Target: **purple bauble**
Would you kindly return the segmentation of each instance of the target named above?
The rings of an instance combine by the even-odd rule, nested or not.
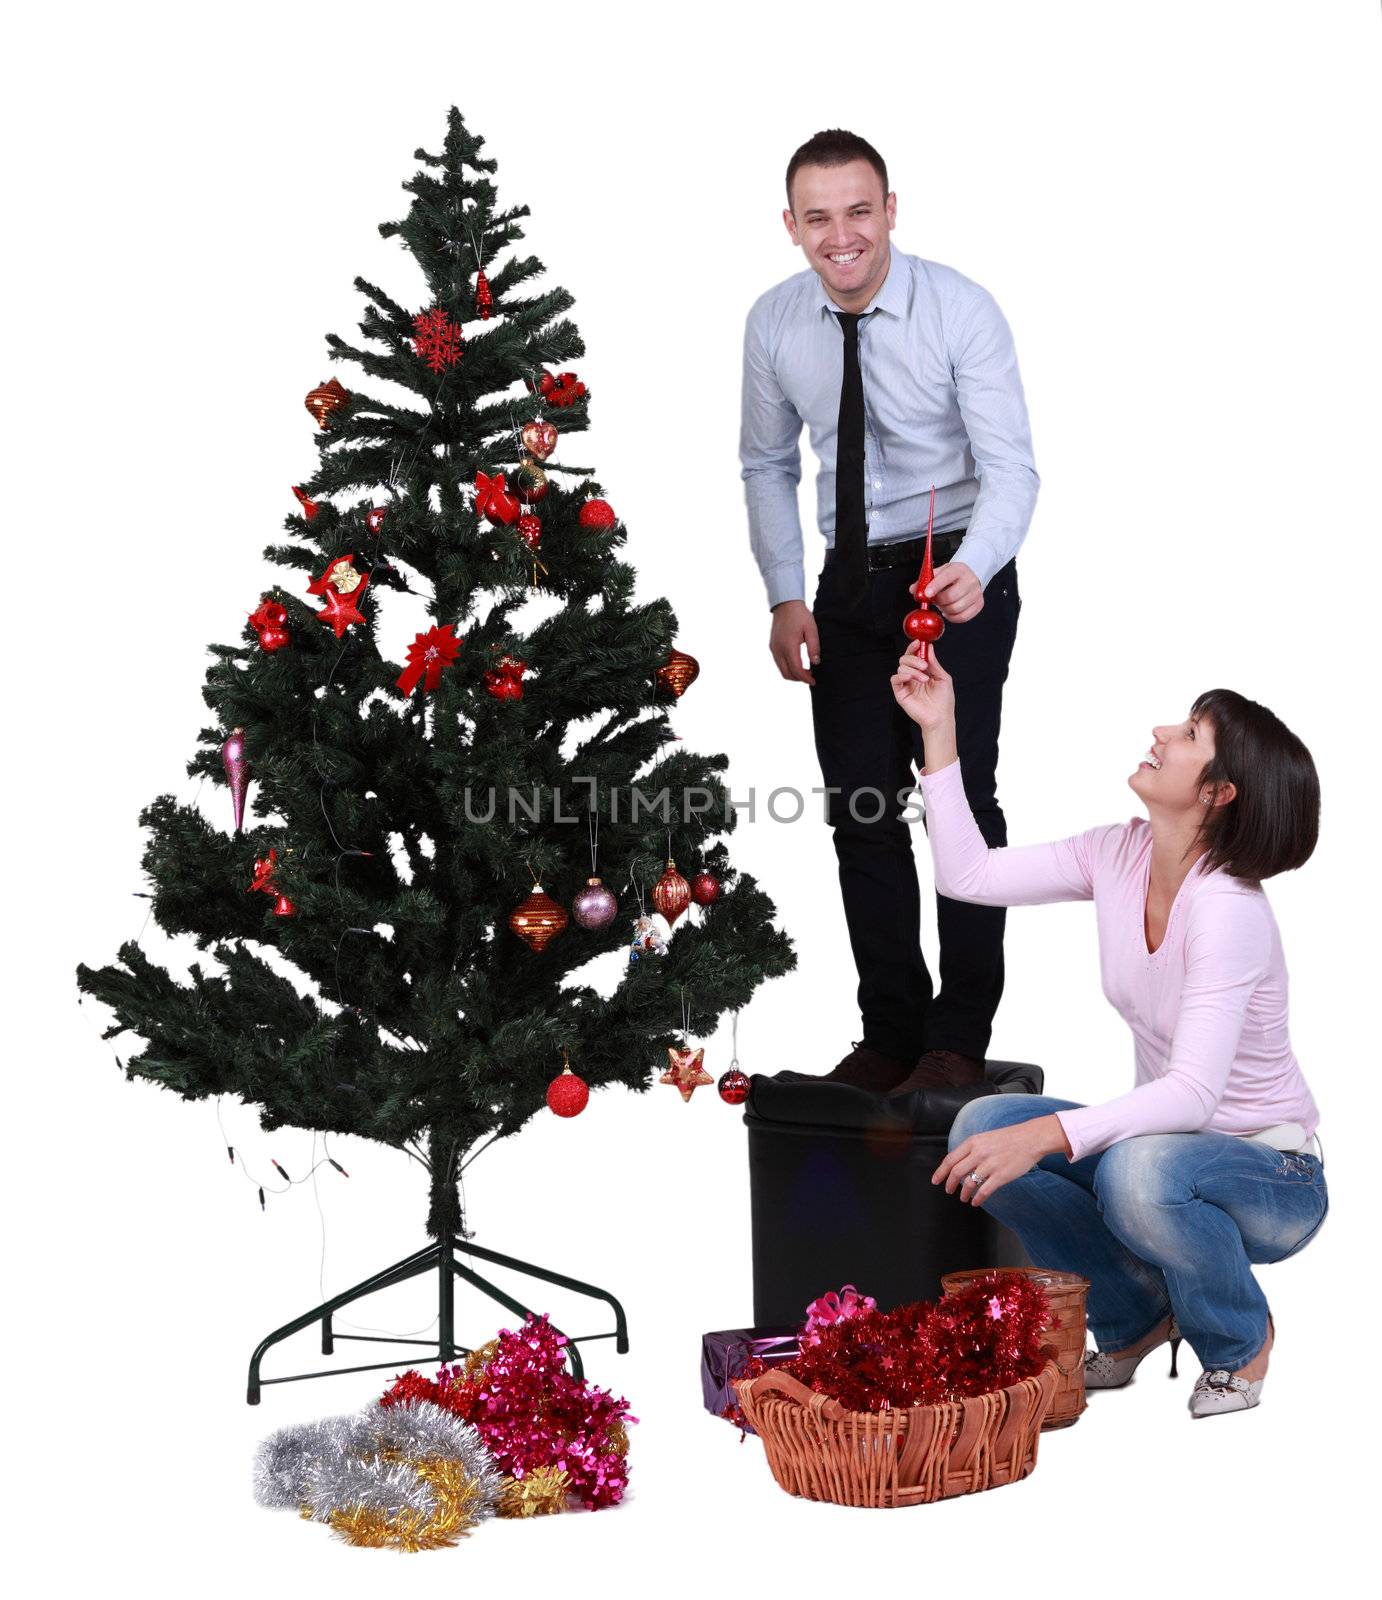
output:
[[[579,925],[589,930],[596,930],[606,927],[617,915],[618,903],[614,894],[605,887],[599,877],[590,877],[585,888],[578,893],[572,905],[572,914]]]
[[[235,833],[242,831],[245,805],[252,774],[245,753],[244,729],[236,727],[223,743],[221,751],[224,769],[232,797]]]

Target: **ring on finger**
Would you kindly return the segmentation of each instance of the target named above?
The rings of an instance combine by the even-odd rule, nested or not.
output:
[[[982,1180],[977,1171],[971,1171],[961,1182],[965,1184],[980,1184]]]

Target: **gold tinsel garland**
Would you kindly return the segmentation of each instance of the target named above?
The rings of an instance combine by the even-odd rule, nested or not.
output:
[[[551,1466],[541,1466],[531,1470],[522,1478],[506,1477],[501,1480],[496,1511],[499,1516],[521,1518],[560,1513],[566,1509],[569,1476],[564,1470]]]
[[[376,1509],[358,1505],[331,1511],[328,1521],[333,1530],[352,1545],[371,1547],[393,1546],[409,1552],[454,1546],[479,1520],[477,1513],[483,1500],[480,1487],[461,1462],[438,1457],[415,1459],[401,1458],[396,1451],[380,1452],[382,1460],[405,1459],[414,1472],[432,1488],[437,1504],[430,1515],[404,1508],[392,1517]]]

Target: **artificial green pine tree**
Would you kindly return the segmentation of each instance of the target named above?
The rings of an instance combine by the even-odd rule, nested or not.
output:
[[[79,988],[114,1008],[111,1036],[128,1029],[145,1042],[126,1070],[192,1099],[228,1094],[258,1107],[265,1129],[288,1125],[366,1137],[425,1156],[431,1172],[430,1234],[443,1239],[462,1227],[455,1174],[482,1142],[517,1132],[540,1106],[565,1052],[588,1084],[646,1089],[681,1034],[683,997],[700,1035],[796,959],[763,891],[731,868],[722,837],[735,822],[720,776],[725,756],[699,757],[677,744],[653,675],[673,647],[677,622],[666,600],[634,605],[622,525],[588,532],[578,516],[601,486],[560,456],[547,462],[539,550],[478,512],[476,473],[515,480],[521,425],[546,415],[565,444],[587,425],[588,396],[545,407],[541,375],[585,353],[563,289],[531,290],[543,264],[512,252],[528,207],[499,208],[482,142],[452,107],[444,146],[405,187],[413,196],[406,218],[379,229],[402,240],[427,280],[422,311],[408,309],[362,278],[364,348],[329,335],[331,353],[361,373],[316,436],[319,460],[287,542],[267,549],[268,560],[318,579],[342,556],[369,579],[345,597],[316,581],[327,605],[360,615],[337,631],[295,583],[266,595],[287,610],[288,644],[266,651],[248,625],[237,645],[214,645],[203,695],[215,718],[188,770],[224,785],[222,743],[238,727],[253,778],[244,833],[213,824],[165,794],[143,811],[154,918],[171,935],[191,935],[215,960],[180,983],[129,942],[113,966],[79,969]],[[586,803],[598,811],[601,871],[613,889],[657,880],[670,847],[681,866],[711,869],[724,890],[694,927],[684,922],[663,955],[629,962],[607,999],[580,972],[596,956],[626,948],[637,901],[624,892],[618,918],[600,932],[572,925],[539,953],[511,933],[507,919],[535,883],[568,905],[590,872]],[[405,695],[397,683],[407,667],[380,654],[375,629],[388,606],[415,607],[462,641],[453,661]],[[496,699],[483,677],[505,654],[529,664],[521,700]],[[296,911],[277,916],[275,896],[245,891],[273,849],[272,883]],[[369,380],[386,380],[415,403],[374,397]],[[636,787],[647,803],[666,790],[670,817],[634,804]],[[547,614],[520,632],[518,614],[530,600]]]

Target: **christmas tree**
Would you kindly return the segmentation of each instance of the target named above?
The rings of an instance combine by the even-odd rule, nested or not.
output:
[[[285,1125],[367,1137],[423,1156],[431,1173],[430,1234],[441,1239],[462,1228],[455,1175],[469,1152],[524,1127],[566,1060],[587,1084],[647,1089],[686,1029],[702,1036],[796,959],[764,892],[731,867],[724,839],[736,820],[721,779],[725,756],[698,757],[678,744],[669,715],[695,664],[675,648],[676,620],[668,602],[633,603],[634,570],[619,555],[626,534],[593,478],[555,449],[586,428],[590,393],[566,365],[585,353],[562,288],[532,289],[543,263],[514,251],[528,207],[500,208],[482,142],[452,107],[441,155],[419,150],[407,216],[379,230],[402,241],[427,280],[421,310],[405,307],[362,278],[361,348],[329,335],[331,355],[359,373],[348,386],[333,378],[308,395],[319,459],[267,560],[307,576],[263,591],[237,644],[213,645],[203,694],[214,718],[187,770],[228,788],[221,826],[164,794],[142,812],[153,916],[169,935],[190,935],[210,957],[181,982],[130,942],[111,966],[78,969],[79,988],[114,1009],[109,1036],[129,1030],[144,1043],[125,1070],[191,1099],[231,1094],[258,1108],[266,1130]],[[696,879],[705,910],[681,918],[664,950],[627,951],[642,894],[685,895],[668,859]],[[377,632],[390,607],[413,608],[420,629],[403,662],[385,659]],[[623,970],[604,994],[584,967],[616,950]],[[604,885],[554,934],[589,879],[594,838]]]

